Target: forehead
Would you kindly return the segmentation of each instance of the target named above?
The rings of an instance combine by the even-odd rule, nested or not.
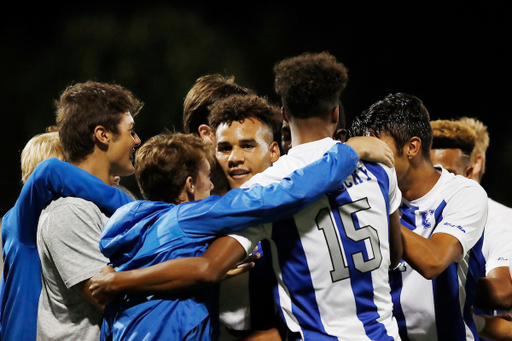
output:
[[[462,159],[462,153],[460,149],[432,149],[430,155],[431,153],[431,159],[433,163],[438,163],[442,165],[451,165],[460,164]]]
[[[231,141],[264,138],[266,134],[272,136],[271,128],[256,118],[247,118],[241,122],[237,121],[234,121],[229,124],[227,123],[223,123],[218,126],[216,133],[217,140],[218,142],[225,141]]]
[[[119,124],[125,126],[129,126],[134,124],[134,120],[132,116],[128,111],[127,113],[121,114],[121,118],[119,122]]]

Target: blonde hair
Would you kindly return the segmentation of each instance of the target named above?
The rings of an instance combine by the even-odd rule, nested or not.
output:
[[[485,154],[490,142],[489,135],[487,128],[482,122],[474,118],[462,117],[458,121],[468,126],[474,130],[477,136],[475,146],[471,155],[471,163],[474,164],[477,155],[480,154],[482,157],[482,165],[481,174],[485,174],[485,167],[486,159]]]
[[[44,160],[51,158],[57,158],[64,161],[64,152],[61,145],[58,132],[49,132],[47,133],[39,134],[30,139],[24,148],[21,154],[22,183],[25,183],[37,165]]]

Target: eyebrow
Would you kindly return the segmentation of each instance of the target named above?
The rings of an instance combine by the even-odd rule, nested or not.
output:
[[[244,139],[242,140],[237,141],[240,143],[247,143],[256,142],[256,140],[254,139]]]

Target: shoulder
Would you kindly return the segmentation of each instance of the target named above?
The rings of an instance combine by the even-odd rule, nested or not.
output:
[[[61,213],[67,215],[77,211],[77,210],[81,210],[89,212],[101,212],[99,208],[94,203],[80,198],[74,197],[61,197],[50,202],[50,203],[43,211],[43,213]]]

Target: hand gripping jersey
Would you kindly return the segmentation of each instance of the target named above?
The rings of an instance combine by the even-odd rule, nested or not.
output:
[[[1,323],[2,327],[1,338],[4,341],[10,340],[17,341],[21,340],[36,341],[36,334],[38,303],[42,285],[41,278],[41,265],[36,243],[36,234],[39,217],[43,209],[49,201],[59,196],[75,196],[91,201],[104,210],[112,213],[119,207],[134,200],[122,191],[105,184],[98,178],[68,163],[53,158],[40,163],[26,182],[15,205],[4,217],[2,223],[2,234],[4,265],[2,280],[4,284],[1,302]]]
[[[452,264],[442,273],[433,280],[427,280],[405,263],[397,270],[393,271],[391,283],[395,315],[399,324],[400,334],[403,340],[447,341],[478,340],[472,317],[471,310],[475,296],[477,278],[484,276],[484,260],[482,254],[482,235],[487,216],[487,195],[477,182],[450,173],[440,167],[436,166],[441,173],[439,180],[427,194],[420,198],[410,202],[404,199],[400,208],[402,225],[428,239],[435,233],[447,233],[458,239],[462,247],[463,253],[462,257]]]
[[[394,170],[378,164],[359,162],[355,171],[345,179],[336,190],[329,193],[291,218],[260,227],[251,228],[232,236],[238,239],[249,253],[260,239],[266,256],[271,257],[275,278],[274,296],[283,318],[295,339],[314,340],[399,340],[397,324],[392,315],[392,304],[388,276],[390,261],[389,238],[389,215],[398,209],[401,197]],[[289,171],[314,161],[327,149],[335,143],[331,138],[300,145],[292,148],[289,153],[264,172],[253,177],[247,185],[271,183],[280,179]]]
[[[255,186],[250,189],[233,189],[224,196],[212,196],[203,200],[175,205],[158,202],[140,201],[126,205],[115,213],[104,228],[100,246],[102,253],[110,258],[117,271],[136,269],[149,266],[171,259],[199,256],[205,252],[207,245],[220,235],[232,233],[257,224],[287,218],[315,201],[327,192],[336,189],[346,176],[352,172],[359,158],[352,148],[339,144],[316,163],[293,173],[285,180],[265,187]],[[217,312],[213,310],[215,295],[210,287],[178,294],[146,295],[128,294],[107,305],[102,330],[102,340],[204,340],[217,339],[210,321],[215,320]]]

